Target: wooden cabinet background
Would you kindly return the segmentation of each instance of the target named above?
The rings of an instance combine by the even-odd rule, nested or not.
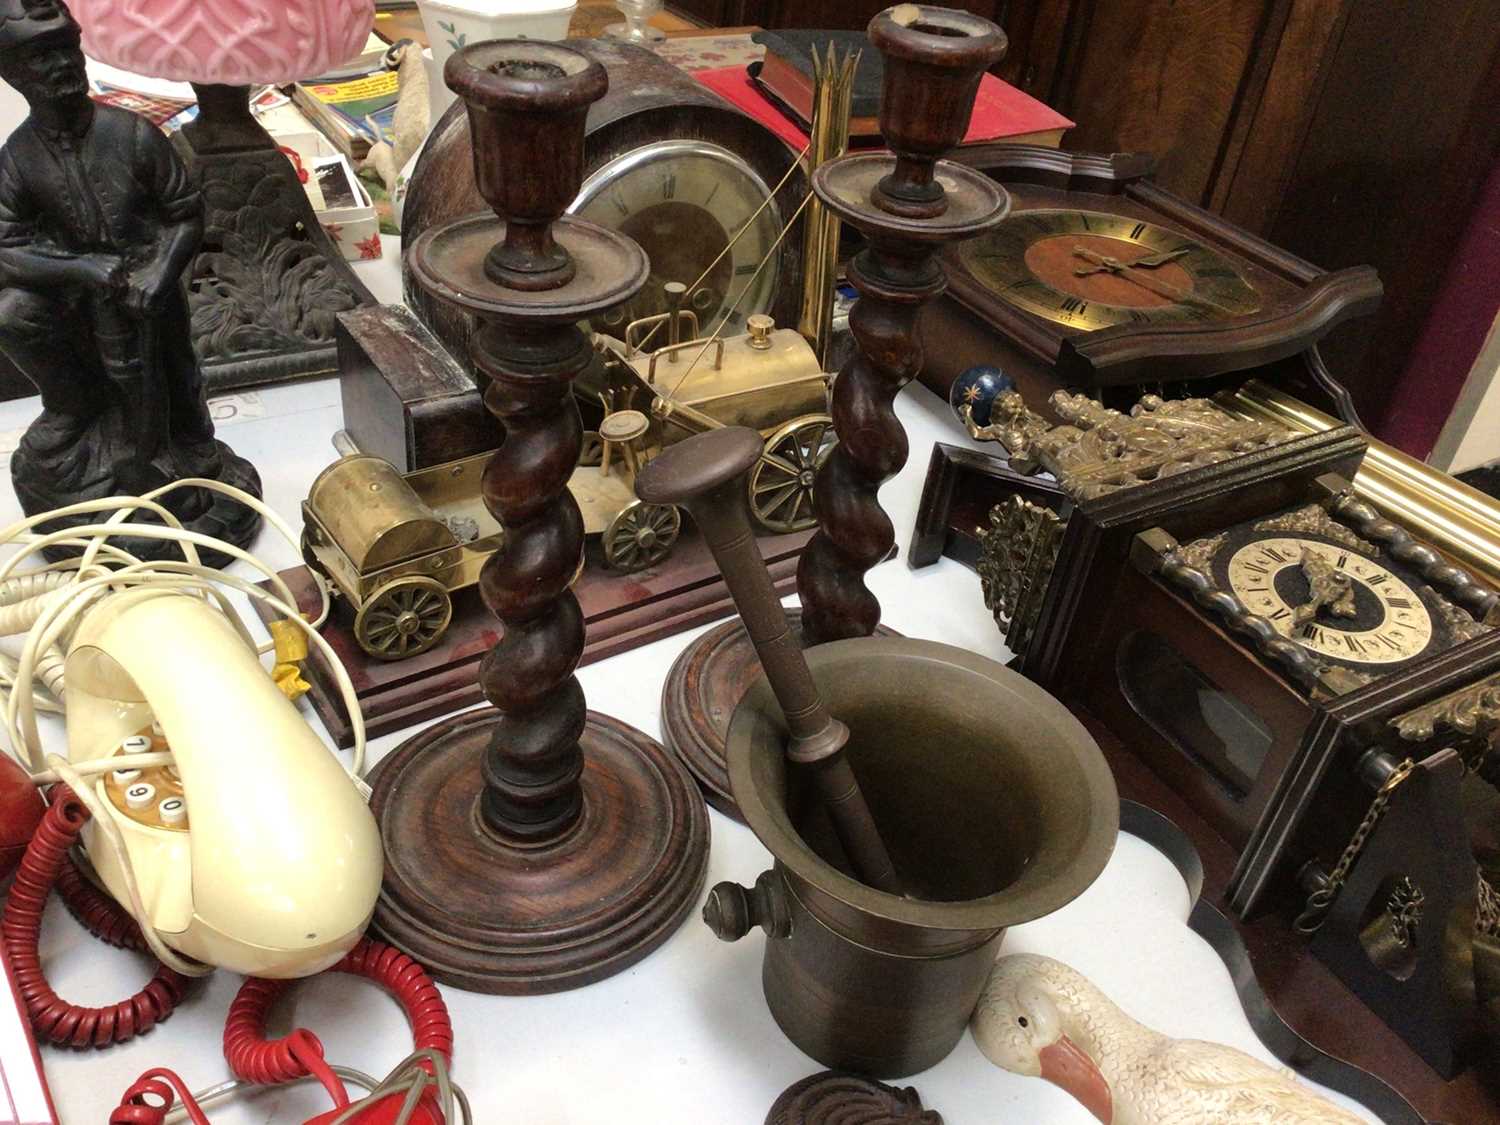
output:
[[[1151,152],[1158,158],[1158,182],[1328,269],[1372,263],[1386,282],[1386,302],[1376,320],[1342,329],[1324,345],[1325,357],[1353,391],[1365,421],[1376,429],[1480,188],[1500,152],[1500,0],[949,0],[950,4],[996,19],[1011,40],[999,74],[1079,122],[1063,143],[1074,150]],[[882,0],[667,0],[671,6],[708,24],[859,28],[888,4]]]

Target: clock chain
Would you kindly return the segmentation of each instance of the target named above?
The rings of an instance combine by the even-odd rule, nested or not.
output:
[[[1394,792],[1413,772],[1415,765],[1413,758],[1407,758],[1401,762],[1380,787],[1360,823],[1356,828],[1333,870],[1323,884],[1309,894],[1304,909],[1294,922],[1294,930],[1305,936],[1311,936],[1320,928],[1360,854],[1368,837],[1379,822]]]

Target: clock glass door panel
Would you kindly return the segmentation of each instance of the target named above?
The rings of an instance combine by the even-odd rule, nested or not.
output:
[[[668,281],[693,286],[684,305],[697,315],[702,335],[709,335],[726,315],[725,335],[742,334],[747,316],[769,310],[777,292],[778,266],[774,250],[783,219],[766,182],[740,157],[719,146],[700,141],[668,140],[638,148],[600,167],[585,182],[571,210],[577,215],[628,234],[646,250],[651,264],[650,281],[633,301],[604,315],[594,329],[620,336],[629,321],[667,310],[664,286]]]
[[[1215,778],[1235,801],[1243,801],[1253,788],[1274,742],[1272,731],[1250,705],[1230,691],[1218,685],[1157,634],[1143,629],[1125,635],[1117,650],[1117,669],[1122,693],[1135,711],[1172,745]]]
[[[1233,846],[1243,846],[1254,831],[1297,744],[1307,705],[1295,688],[1279,677],[1258,674],[1257,657],[1241,648],[1215,624],[1205,624],[1194,603],[1128,566],[1107,596],[1109,607],[1087,648],[1086,663],[1065,699],[1077,698]]]

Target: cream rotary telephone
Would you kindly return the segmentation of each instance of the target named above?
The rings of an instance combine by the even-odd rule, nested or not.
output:
[[[73,766],[121,755],[167,752],[170,763],[120,768],[102,775],[105,812],[127,845],[121,853],[100,839],[110,828],[96,815],[84,829],[83,842],[101,882],[120,903],[131,902],[123,863],[130,863],[146,913],[141,919],[173,949],[202,962],[261,977],[302,977],[328,968],[352,948],[371,919],[383,865],[376,823],[360,793],[219,608],[199,597],[147,587],[111,594],[88,611],[70,644],[64,670],[69,758]]]
[[[202,975],[217,966],[261,978],[301,977],[329,968],[354,947],[373,913],[383,869],[378,830],[357,776],[365,740],[351,684],[342,683],[357,734],[353,775],[323,743],[261,660],[261,652],[228,597],[233,592],[270,601],[283,616],[276,642],[277,658],[305,654],[308,641],[323,647],[333,666],[342,670],[275,571],[241,550],[181,528],[158,499],[175,487],[226,487],[190,479],[138,499],[111,498],[22,521],[0,533],[0,545],[19,549],[0,565],[0,634],[25,636],[19,659],[5,658],[0,674],[12,684],[5,715],[11,739],[38,785],[65,780],[90,813],[80,838],[97,881],[136,919],[146,943],[162,963],[185,975]],[[270,594],[241,578],[200,565],[198,552],[212,547],[249,564],[271,580]],[[183,549],[184,561],[141,563],[120,544],[139,536],[174,539]],[[43,754],[36,711],[61,712],[66,719],[68,758]],[[83,547],[80,557],[18,573],[18,564],[62,543]],[[44,534],[35,528],[64,516],[93,515],[99,521]],[[293,540],[291,531],[272,511],[254,502],[268,522]],[[161,523],[125,522],[145,510]]]

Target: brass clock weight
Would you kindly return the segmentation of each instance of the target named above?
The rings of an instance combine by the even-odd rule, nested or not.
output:
[[[734,713],[728,736],[728,771],[737,806],[776,862],[748,889],[726,882],[712,889],[703,918],[725,940],[737,940],[758,925],[766,934],[763,982],[771,1013],[795,1045],[825,1065],[885,1078],[914,1073],[941,1060],[959,1040],[1006,927],[1051,912],[1077,896],[1098,876],[1114,847],[1119,809],[1111,775],[1087,733],[1055,699],[993,662],[945,645],[899,638],[855,638],[801,650],[753,546],[744,500],[744,479],[759,454],[755,431],[732,428],[692,437],[663,452],[637,477],[637,492],[647,502],[682,504],[705,531],[764,668]]]
[[[570,587],[583,551],[583,526],[567,483],[578,460],[583,431],[570,384],[594,354],[578,323],[626,301],[646,283],[647,257],[628,237],[562,213],[578,191],[585,115],[609,85],[604,68],[584,54],[548,42],[517,40],[471,45],[449,59],[446,80],[468,106],[477,182],[496,215],[472,215],[424,231],[408,251],[411,276],[431,297],[463,309],[478,320],[469,358],[488,383],[485,399],[505,436],[483,471],[483,498],[506,535],[479,575],[482,592],[504,632],[480,668],[480,682],[491,707],[458,715],[414,736],[381,762],[371,781],[388,864],[374,925],[449,983],[480,992],[525,993],[564,990],[622,971],[665,940],[692,906],[704,877],[708,841],[705,810],[688,774],[657,743],[622,723],[588,711],[574,671],[584,646],[584,621]]]

